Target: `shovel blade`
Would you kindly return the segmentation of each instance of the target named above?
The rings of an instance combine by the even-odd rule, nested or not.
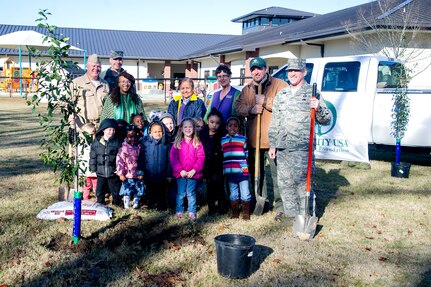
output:
[[[264,208],[266,200],[265,198],[261,196],[257,196],[256,199],[256,204],[253,213],[253,215],[258,215],[256,216],[262,215]]]
[[[318,218],[315,216],[309,216],[297,215],[293,224],[292,233],[294,237],[298,237],[301,240],[309,240],[313,238],[315,234],[317,227]]]

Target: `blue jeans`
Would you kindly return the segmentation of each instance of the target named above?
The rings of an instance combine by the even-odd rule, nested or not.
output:
[[[119,194],[123,196],[143,197],[145,190],[145,184],[141,180],[132,178],[130,178],[125,180],[122,184]]]
[[[188,207],[188,212],[196,214],[196,187],[197,181],[196,179],[182,178],[177,178],[177,182],[178,190],[176,198],[176,212],[184,212],[184,199],[187,195]]]
[[[239,200],[239,195],[242,202],[247,202],[251,200],[251,196],[249,188],[249,184],[248,180],[242,180],[244,181],[236,182],[232,181],[228,181],[228,183],[230,191],[230,200],[232,201]]]

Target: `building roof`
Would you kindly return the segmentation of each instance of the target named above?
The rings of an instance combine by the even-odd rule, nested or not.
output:
[[[383,14],[376,1],[305,19],[299,21],[258,32],[241,35],[228,35],[181,33],[155,32],[69,28],[59,28],[58,32],[63,34],[70,38],[69,43],[76,47],[86,50],[87,54],[96,53],[108,59],[111,49],[123,50],[126,58],[156,60],[184,60],[239,51],[254,51],[258,48],[281,44],[298,43],[305,41],[320,41],[326,38],[345,35],[348,33],[345,27],[349,26],[350,31],[360,31],[369,28],[367,22],[361,21],[363,16],[384,27],[389,18],[391,23],[402,23],[402,19],[406,12],[411,12],[415,15],[413,24],[427,30],[431,30],[431,7],[428,0],[382,0],[382,2],[391,3],[392,7]],[[31,26],[0,25],[0,35],[22,30],[33,30],[44,34],[43,29]],[[17,50],[0,49],[0,54],[17,54]],[[265,10],[269,11],[285,8],[273,7],[256,11],[249,14]],[[71,55],[80,53],[70,50]],[[296,10],[285,9],[291,11]]]
[[[237,23],[241,23],[248,20],[258,17],[262,17],[266,16],[268,17],[285,16],[294,19],[302,19],[315,16],[319,14],[312,13],[296,10],[285,8],[271,6],[273,7],[270,7],[255,11],[239,17],[233,19],[230,21]]]
[[[384,24],[388,22],[384,18],[389,18],[391,23],[401,22],[403,10],[406,9],[417,15],[416,20],[413,24],[427,29],[431,29],[431,5],[429,5],[428,0],[391,0],[393,9],[389,9],[388,13],[382,14],[377,1],[372,2],[309,18],[286,25],[282,25],[277,27],[259,32],[246,34],[239,37],[229,39],[211,47],[208,47],[204,50],[197,50],[192,54],[187,56],[193,58],[226,53],[237,51],[254,51],[258,48],[275,45],[293,43],[310,40],[318,40],[331,37],[348,34],[346,27],[349,26],[350,30],[355,30],[360,31],[369,28],[367,23],[362,21],[362,15],[384,27]]]
[[[109,58],[111,48],[124,51],[124,58],[163,60],[180,60],[184,59],[184,55],[190,54],[197,50],[204,50],[206,47],[213,46],[218,43],[239,36],[235,35],[206,34],[190,33],[149,32],[133,31],[73,28],[60,28],[56,31],[70,38],[69,44],[87,51],[87,54],[97,53],[102,57]],[[44,29],[33,26],[7,25],[0,25],[0,35],[2,35],[22,30],[33,30],[40,33],[45,33]],[[0,49],[0,54],[17,54],[18,50],[6,49]],[[81,54],[77,52],[70,51],[70,55],[77,54]]]

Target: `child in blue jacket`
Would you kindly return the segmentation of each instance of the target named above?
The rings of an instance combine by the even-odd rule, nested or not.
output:
[[[166,189],[167,179],[170,175],[169,155],[171,144],[165,137],[164,125],[158,121],[154,121],[149,126],[148,131],[148,135],[142,139],[141,148],[138,163],[139,169],[144,171],[144,179],[147,189],[146,194],[150,207],[154,207],[160,210],[165,210],[167,201],[166,196]]]

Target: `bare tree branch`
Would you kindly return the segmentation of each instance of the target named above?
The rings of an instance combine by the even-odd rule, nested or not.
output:
[[[370,9],[364,10],[359,10],[356,22],[352,22],[344,23],[346,29],[349,34],[358,48],[374,55],[382,55],[388,57],[400,59],[408,66],[410,79],[421,73],[431,65],[431,62],[425,54],[426,40],[425,22],[420,18],[422,5],[426,1],[404,0],[380,0],[370,3]],[[421,62],[421,69],[417,68]],[[424,60],[428,61],[424,66]]]

